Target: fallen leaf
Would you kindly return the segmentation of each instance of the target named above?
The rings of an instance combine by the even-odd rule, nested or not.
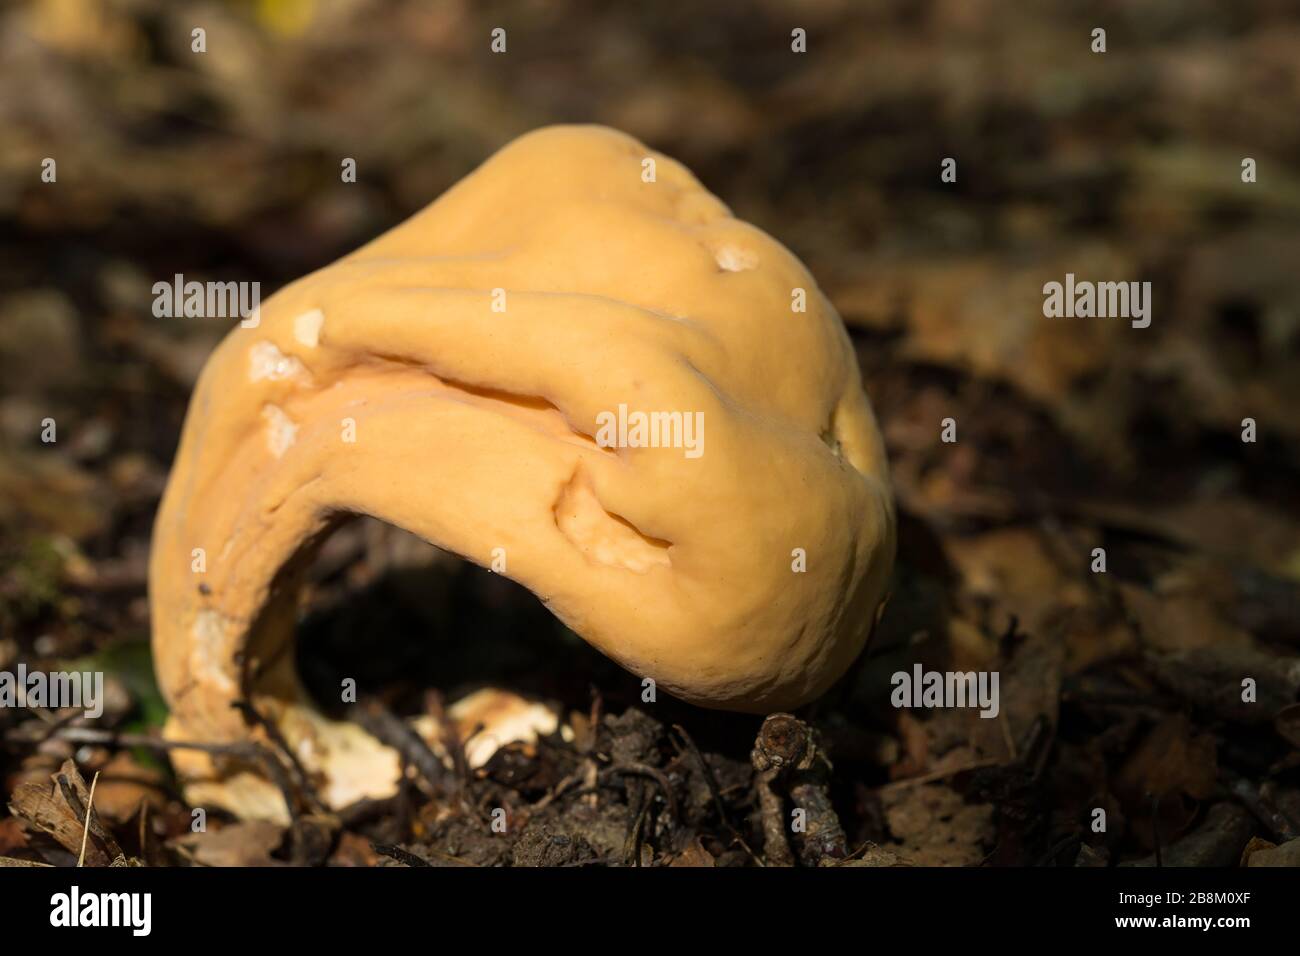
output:
[[[217,867],[270,866],[286,866],[285,862],[273,858],[271,854],[278,849],[285,835],[285,828],[266,821],[247,821],[230,824],[217,829],[187,834],[172,841],[170,845],[176,848],[195,865]]]

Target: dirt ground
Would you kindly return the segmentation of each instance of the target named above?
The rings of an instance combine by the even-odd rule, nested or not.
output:
[[[36,0],[0,12],[0,668],[97,667],[109,675],[107,711],[88,736],[67,716],[0,707],[0,858],[67,865],[78,858],[90,782],[98,771],[88,865],[946,865],[957,866],[1300,865],[1300,210],[1300,10],[1278,0],[998,4],[991,0],[690,3]],[[886,440],[901,522],[893,596],[865,656],[833,692],[797,715],[769,720],[641,699],[641,682],[589,649],[521,588],[370,520],[339,530],[318,560],[299,632],[299,670],[308,688],[336,687],[341,674],[381,687],[372,720],[435,713],[476,687],[500,687],[553,705],[567,732],[501,749],[478,770],[415,752],[400,796],[329,815],[281,755],[297,816],[289,828],[213,815],[199,834],[155,738],[167,710],[152,680],[146,581],[150,529],[195,377],[228,322],[152,316],[150,286],[173,275],[260,281],[268,292],[350,250],[424,206],[515,134],[560,120],[609,123],[680,159],[736,212],[798,253],[846,320]],[[1042,284],[1072,274],[1152,283],[1153,322],[1044,318]],[[891,707],[891,674],[923,668],[1000,673],[1001,714]],[[491,54],[489,31],[508,28],[508,54]],[[340,183],[341,156],[357,158],[358,183]],[[808,53],[791,53],[791,28],[807,29]],[[207,28],[207,54],[190,52],[194,25]],[[40,181],[43,158],[57,158],[57,184]],[[806,832],[789,833],[790,810],[806,811]],[[956,182],[940,181],[943,158],[957,158]],[[1107,29],[1107,52],[1090,50],[1095,27]],[[58,422],[57,443],[40,440],[45,418]]]

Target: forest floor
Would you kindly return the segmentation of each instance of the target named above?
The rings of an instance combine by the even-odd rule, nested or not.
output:
[[[98,668],[110,677],[101,737],[76,736],[77,719],[0,707],[0,859],[69,865],[80,851],[89,783],[97,781],[87,863],[374,865],[1176,865],[1300,864],[1300,204],[1300,18],[1269,2],[1152,4],[1108,16],[1110,51],[1089,52],[1090,19],[1058,5],[1033,5],[1006,23],[989,3],[810,4],[800,14],[811,51],[793,56],[783,5],[656,3],[652,14],[588,1],[522,6],[510,16],[510,54],[494,58],[485,39],[501,11],[479,4],[204,4],[155,0],[81,9],[45,0],[0,11],[0,506],[0,670]],[[197,371],[227,327],[217,321],[153,318],[150,286],[173,275],[261,281],[268,291],[331,261],[425,205],[510,137],[544,123],[580,120],[614,124],[684,162],[740,216],[769,231],[804,259],[848,324],[888,448],[901,525],[894,593],[864,658],[831,694],[787,720],[707,712],[665,699],[643,702],[640,683],[569,634],[524,590],[373,521],[340,530],[318,562],[300,630],[299,669],[308,688],[337,687],[339,675],[365,676],[378,715],[437,715],[466,692],[489,685],[547,703],[565,732],[501,749],[482,767],[413,760],[403,791],[393,800],[320,813],[311,779],[293,779],[294,823],[242,823],[213,812],[201,834],[155,739],[166,711],[152,678],[146,581],[150,529]],[[1067,276],[1152,282],[1153,322],[1043,318],[1043,285]],[[1000,673],[1000,715],[891,707],[891,674],[923,668]],[[191,20],[208,24],[209,53],[190,54]],[[358,158],[359,182],[338,181],[342,156]],[[58,185],[38,180],[45,156],[58,158]],[[788,833],[790,809],[807,810],[807,833]],[[958,158],[956,183],[938,178],[944,156]],[[1258,181],[1242,183],[1242,157],[1257,160]],[[40,441],[44,419],[57,421],[57,443]]]

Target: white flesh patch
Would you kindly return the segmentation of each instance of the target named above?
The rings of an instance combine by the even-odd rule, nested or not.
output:
[[[282,456],[286,450],[295,443],[298,427],[281,408],[271,404],[266,404],[262,410],[262,416],[267,422],[267,445],[274,457],[278,458]]]
[[[733,246],[723,246],[716,251],[715,258],[719,267],[723,270],[731,272],[739,272],[754,269],[757,265],[757,257],[752,253]]]
[[[319,309],[314,309],[295,317],[293,324],[294,336],[297,341],[310,348],[314,348],[318,346],[320,338],[320,333],[324,320],[324,313]]]
[[[285,355],[270,341],[261,341],[252,346],[249,353],[250,361],[249,373],[250,381],[255,382],[266,379],[276,381],[295,377],[304,371],[302,364],[296,357]]]

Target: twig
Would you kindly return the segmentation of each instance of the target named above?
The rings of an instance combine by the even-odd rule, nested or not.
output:
[[[531,807],[531,812],[536,814],[569,791],[584,778],[586,770],[585,764],[562,779]]]
[[[891,793],[911,787],[945,779],[964,772],[991,767],[1005,765],[1001,758],[986,758],[967,762],[952,768],[935,770],[929,773],[890,782],[877,788],[877,794]]]
[[[432,867],[429,862],[395,845],[372,843],[371,847],[375,852],[400,862],[410,867]]]
[[[336,815],[345,828],[351,829],[384,816],[402,814],[405,797],[400,792],[394,796],[376,799],[372,798],[364,798],[348,805],[339,810]]]
[[[1044,867],[1053,862],[1058,855],[1068,847],[1082,842],[1084,836],[1078,832],[1074,832],[1067,835],[1056,842],[1038,861],[1035,866]]]
[[[411,867],[433,867],[432,863],[395,845],[372,843],[371,846],[374,851]],[[432,848],[426,848],[425,851],[451,865],[466,867],[476,867],[476,864],[442,852]]]
[[[447,863],[454,866],[477,868],[479,865],[433,848],[426,848],[426,852]]]
[[[292,784],[282,763],[273,752],[254,741],[245,741],[223,744],[161,740],[144,734],[124,733],[84,727],[62,727],[53,732],[53,738],[70,742],[122,748],[138,747],[165,752],[173,750],[195,750],[217,756],[227,756],[263,764],[281,792],[291,813],[295,813],[296,799]],[[5,739],[28,742],[22,735],[8,735]]]
[[[1007,751],[1009,760],[1014,762],[1018,759],[1018,750],[1007,719],[1005,711],[1000,709],[997,720]]]
[[[1023,736],[1020,743],[1018,760],[1026,767],[1031,769],[1031,779],[1036,781],[1040,778],[1053,747],[1055,739],[1055,726],[1041,713],[1036,716]]]
[[[294,773],[299,793],[313,812],[320,812],[325,808],[317,796],[308,772],[273,720],[259,712],[251,702],[246,700],[236,700],[229,706],[239,711],[250,725],[263,729],[268,738],[288,762]],[[296,801],[290,803],[289,808],[291,815],[296,817]]]
[[[649,812],[651,800],[646,799],[644,782],[638,779],[627,790],[629,798],[629,827],[623,848],[624,863],[636,867],[640,866],[641,833]]]
[[[73,812],[74,816],[83,817],[84,824],[94,836],[98,845],[110,862],[125,855],[113,835],[103,827],[99,821],[82,802],[77,789],[70,780],[69,773],[75,774],[81,789],[85,787],[84,782],[72,761],[65,761],[64,768],[54,778],[67,805]]]
[[[678,820],[678,813],[676,801],[671,784],[667,777],[662,771],[644,764],[622,764],[608,769],[604,772],[608,775],[648,777],[656,781],[663,794],[666,806],[673,821]]]
[[[56,717],[43,708],[34,708],[41,720],[46,721],[46,726],[39,738],[35,742],[37,746],[46,741],[58,730],[73,723],[83,717],[83,711],[69,708]]]
[[[83,835],[77,864],[77,868],[83,867],[84,863],[90,827],[91,815],[93,811],[95,791],[101,771],[96,771],[91,784],[83,827]]]
[[[1150,794],[1151,800],[1152,829],[1156,867],[1163,867],[1162,848],[1159,829],[1159,809],[1160,799],[1158,794]]]
[[[700,769],[713,800],[721,822],[725,828],[732,829],[730,824],[714,772],[704,759],[691,737],[682,725],[676,723],[671,727],[683,740],[685,752],[690,755]]]
[[[359,709],[356,717],[357,723],[382,743],[396,750],[405,762],[412,766],[435,792],[446,791],[449,774],[438,757],[415,729],[394,714],[379,699],[367,698]]]
[[[766,864],[762,859],[748,844],[740,833],[733,828],[731,831],[732,840],[730,845],[739,845],[743,850],[756,865],[764,868]]]
[[[463,740],[455,721],[448,718],[443,697],[437,690],[429,690],[425,697],[425,708],[427,713],[432,716],[440,732],[440,739],[451,759],[456,791],[463,791],[470,776],[470,770],[465,748],[469,740],[482,731],[484,725],[478,724]]]
[[[147,862],[151,861],[147,839],[148,837],[148,829],[147,825],[149,810],[149,800],[142,798],[139,805],[140,809],[139,824],[139,856]]]
[[[1228,785],[1233,796],[1278,838],[1280,842],[1287,842],[1300,836],[1296,826],[1285,813],[1273,804],[1264,793],[1250,781],[1226,769],[1221,770],[1220,775]]]

